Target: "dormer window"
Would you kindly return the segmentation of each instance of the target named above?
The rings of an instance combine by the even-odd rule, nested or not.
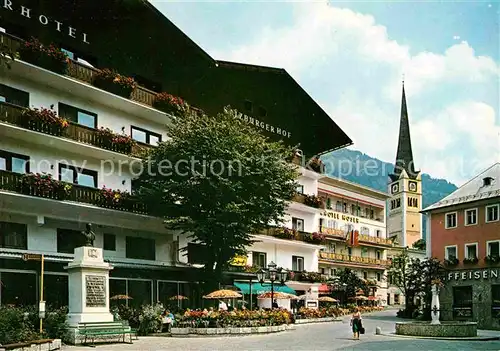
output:
[[[486,177],[484,178],[483,179],[483,186],[490,186],[492,182],[495,179],[491,177]]]

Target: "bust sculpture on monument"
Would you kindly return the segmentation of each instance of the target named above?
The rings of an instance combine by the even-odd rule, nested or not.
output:
[[[89,222],[86,226],[86,230],[81,233],[85,236],[86,241],[85,246],[90,247],[94,247],[95,234],[92,230],[92,226]]]

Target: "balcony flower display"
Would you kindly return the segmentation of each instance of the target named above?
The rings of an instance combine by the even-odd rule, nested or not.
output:
[[[54,72],[60,74],[65,74],[67,70],[69,59],[67,55],[53,44],[45,46],[35,38],[31,38],[31,39],[22,43],[19,49],[19,55],[22,60]]]
[[[485,262],[489,264],[495,264],[500,263],[500,256],[496,255],[489,255],[485,257]]]
[[[323,206],[323,202],[321,198],[315,195],[307,195],[304,199],[304,204],[308,206],[316,208],[320,208]]]
[[[298,273],[295,280],[306,282],[317,283],[322,283],[327,281],[327,280],[326,276],[320,273],[316,272],[310,272],[305,271]]]
[[[114,70],[106,69],[102,69],[94,74],[93,81],[93,85],[99,88],[120,96],[126,98],[130,98],[132,91],[136,88],[137,84],[133,78],[121,75]]]
[[[276,228],[273,235],[274,236],[278,238],[283,239],[293,240],[297,238],[298,234],[296,230],[287,228],[285,227],[278,227],[280,228]]]
[[[53,179],[52,174],[29,173],[27,174],[23,174],[17,186],[17,191],[23,194],[32,196],[43,197],[58,200],[64,200],[68,198],[71,193],[72,187],[70,184]]]
[[[318,173],[323,173],[323,163],[319,158],[315,157],[308,162],[308,168]]]
[[[129,192],[119,190],[115,190],[104,187],[100,191],[101,198],[99,205],[103,207],[110,208],[120,209],[121,208],[127,208],[131,196]]]
[[[444,265],[447,266],[454,266],[458,265],[459,261],[455,256],[450,256],[449,258],[444,260]]]
[[[59,117],[53,109],[53,105],[51,105],[49,109],[43,107],[39,109],[35,108],[27,109],[23,110],[21,117],[23,126],[29,129],[48,134],[59,136],[61,136],[69,125],[68,121],[64,119]]]
[[[304,239],[307,242],[315,244],[319,244],[323,243],[326,239],[326,237],[324,234],[316,232],[310,234],[305,236]]]
[[[110,129],[101,127],[97,132],[99,146],[106,149],[126,154],[130,154],[134,145],[135,145],[135,141],[129,136],[124,134],[118,134],[114,132]]]
[[[463,263],[466,264],[474,264],[478,263],[478,258],[476,257],[471,257],[467,258],[464,258]]]
[[[153,103],[153,107],[164,112],[174,115],[182,114],[189,110],[189,105],[181,98],[170,94],[165,92],[162,92],[157,95]]]

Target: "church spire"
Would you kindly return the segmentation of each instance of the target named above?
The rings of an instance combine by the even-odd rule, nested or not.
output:
[[[402,97],[400,121],[400,125],[398,145],[394,173],[390,176],[394,182],[397,178],[398,179],[403,169],[404,169],[410,178],[415,179],[419,172],[415,171],[412,151],[408,113],[404,85],[404,81],[403,79],[402,90]]]

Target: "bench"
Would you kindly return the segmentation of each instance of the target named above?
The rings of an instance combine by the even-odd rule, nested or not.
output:
[[[97,322],[93,323],[80,323],[78,326],[78,331],[79,335],[84,337],[84,341],[83,344],[87,345],[87,339],[90,339],[92,341],[91,345],[95,345],[95,338],[101,336],[111,335],[115,335],[121,337],[123,336],[123,342],[127,342],[125,340],[126,335],[130,335],[130,344],[132,344],[132,335],[137,333],[133,332],[130,327],[121,322]]]
[[[34,345],[39,345],[40,350],[41,349],[41,345],[44,344],[50,344],[55,340],[53,339],[39,339],[41,340],[36,340],[32,341],[24,342],[17,343],[4,345],[0,345],[0,350],[9,350],[22,349],[26,348],[31,349],[33,344]]]

